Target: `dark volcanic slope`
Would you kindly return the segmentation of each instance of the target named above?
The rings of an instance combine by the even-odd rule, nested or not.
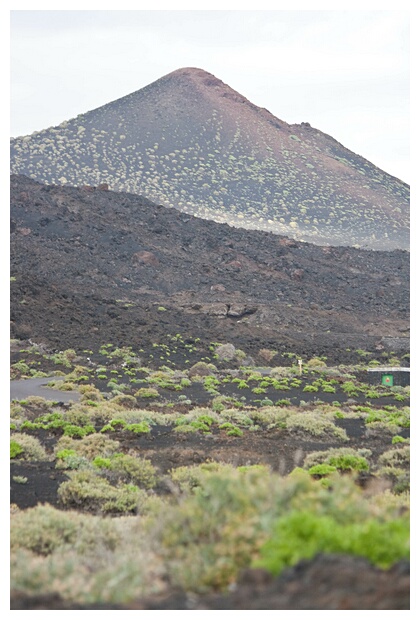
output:
[[[287,349],[305,339],[313,353],[321,354],[325,347],[339,355],[346,346],[372,346],[384,336],[399,337],[407,335],[409,302],[409,253],[399,250],[381,252],[338,247],[322,247],[295,241],[263,231],[249,231],[189,216],[176,210],[155,205],[142,197],[97,189],[46,186],[21,176],[11,176],[11,306],[12,336],[46,342],[58,347],[84,347],[85,339],[128,345],[159,341],[160,335],[177,332],[214,341],[239,343],[248,350],[273,345]]]
[[[200,69],[180,69],[125,97],[51,128],[11,140],[11,171],[46,183],[77,186],[107,183],[112,190],[141,194],[154,201],[204,218],[248,228],[267,230],[319,244],[356,245],[376,249],[409,249],[409,186],[382,171],[329,136],[313,128],[307,123],[289,125],[253,104],[214,76]]]

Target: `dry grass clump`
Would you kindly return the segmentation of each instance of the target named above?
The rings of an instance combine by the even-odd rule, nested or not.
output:
[[[406,445],[400,448],[394,448],[389,450],[385,452],[379,457],[378,462],[382,465],[391,467],[395,467],[410,468],[410,445]]]
[[[286,428],[290,431],[302,431],[314,436],[328,435],[344,441],[348,440],[348,436],[344,429],[337,427],[333,421],[326,416],[315,411],[314,412],[294,413],[287,417],[286,422]]]
[[[410,445],[405,445],[400,448],[394,448],[383,453],[378,460],[378,468],[375,474],[379,477],[383,477],[389,481],[392,486],[392,490],[394,494],[405,494],[409,492],[410,486]]]

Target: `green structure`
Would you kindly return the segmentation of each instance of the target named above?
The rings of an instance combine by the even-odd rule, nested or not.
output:
[[[397,386],[405,386],[410,385],[410,367],[393,367],[389,366],[379,367],[369,368],[368,370],[370,382],[368,383],[379,384],[390,387]]]

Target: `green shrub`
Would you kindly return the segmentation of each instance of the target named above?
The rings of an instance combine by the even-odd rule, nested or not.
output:
[[[63,460],[71,456],[74,456],[78,453],[74,450],[70,449],[61,449],[63,450],[59,450],[56,454],[56,458],[59,459],[63,459]]]
[[[261,548],[259,560],[255,561],[254,565],[268,570],[274,575],[278,575],[286,567],[295,565],[299,560],[312,558],[319,553],[341,553],[364,557],[378,567],[385,569],[400,560],[409,558],[409,520],[407,516],[388,521],[370,518],[362,522],[354,520],[342,523],[328,515],[321,515],[306,509],[306,511],[294,511],[280,518],[274,528],[271,538]]]
[[[81,438],[87,435],[95,433],[95,429],[93,425],[87,425],[82,427],[77,425],[70,424],[66,424],[63,428],[63,435],[71,437],[77,437]]]
[[[224,430],[228,431],[227,432],[226,434],[230,436],[241,436],[243,435],[243,431],[239,428],[231,423],[227,422],[219,425],[219,429]]]
[[[291,513],[304,513],[310,504],[317,519],[326,516],[340,527],[349,524],[362,524],[377,515],[379,509],[370,505],[362,496],[360,490],[350,477],[331,476],[332,492],[305,472],[284,478],[256,468],[240,471],[232,467],[210,464],[214,471],[203,472],[204,466],[173,472],[173,480],[178,476],[177,482],[185,485],[185,493],[192,489],[177,505],[169,506],[159,522],[154,523],[155,530],[151,535],[156,536],[172,583],[192,591],[198,591],[208,588],[224,588],[237,580],[237,575],[242,569],[251,565],[265,541],[274,537],[275,524],[280,516],[286,516]],[[389,519],[385,510],[380,509],[381,519]],[[299,555],[305,542],[298,542]]]
[[[349,396],[355,396],[358,394],[359,390],[355,384],[351,381],[347,381],[342,384],[341,388],[343,392],[344,392]]]
[[[103,426],[100,431],[102,433],[109,432],[113,432],[115,431],[114,427],[110,424],[108,423]]]
[[[112,458],[101,457],[103,456],[97,456],[92,462],[92,463],[96,468],[101,469],[103,468],[110,469],[111,459]]]
[[[10,439],[10,458],[13,459],[21,455],[24,451],[23,449],[18,442],[12,439],[11,441]]]
[[[178,425],[174,428],[174,432],[179,433],[194,433],[201,429],[199,429],[191,424],[186,422],[182,422],[184,423]],[[208,432],[209,432],[209,428],[208,427],[204,427],[200,430],[204,430]]]
[[[157,398],[160,396],[158,390],[154,388],[148,388],[144,387],[146,388],[140,388],[137,392],[136,390],[135,397],[138,398],[147,398],[151,399],[153,398]]]
[[[367,461],[364,457],[354,455],[346,454],[340,454],[342,455],[332,456],[328,459],[328,464],[335,467],[339,470],[344,472],[347,471],[369,471],[369,465]]]
[[[372,425],[376,422],[382,423],[390,428],[394,427],[405,428],[410,428],[410,416],[408,408],[404,408],[400,409],[392,408],[374,409],[376,410],[371,409],[364,422],[368,425]]]
[[[141,421],[143,422],[137,423],[128,424],[125,426],[125,430],[138,434],[146,433],[150,433],[151,431],[150,425],[145,421]]]
[[[321,477],[326,476],[337,471],[337,467],[324,463],[312,466],[308,471],[309,474],[313,476],[317,476]]]
[[[369,464],[367,458],[371,455],[371,451],[366,449],[357,450],[352,448],[343,447],[341,448],[331,448],[327,450],[314,452],[307,455],[304,461],[304,468],[311,470],[314,466],[323,464],[331,466],[340,471],[369,471]]]
[[[11,365],[11,371],[10,375],[11,379],[17,379],[25,376],[29,376],[30,374],[30,369],[29,365],[22,361],[20,361]]]
[[[408,443],[409,441],[409,439],[406,439],[401,436],[397,435],[392,438],[392,444],[401,443]]]

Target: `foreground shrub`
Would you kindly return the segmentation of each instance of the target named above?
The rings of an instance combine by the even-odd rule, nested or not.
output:
[[[209,588],[224,588],[235,580],[239,571],[252,564],[263,544],[272,536],[273,528],[279,517],[295,511],[306,511],[310,505],[314,514],[327,515],[339,523],[363,522],[375,513],[364,499],[352,479],[338,476],[331,478],[332,490],[325,488],[306,473],[284,478],[259,468],[247,469],[240,471],[233,468],[204,473],[202,467],[177,472],[178,482],[185,483],[184,490],[193,485],[193,492],[187,498],[182,496],[178,505],[169,507],[151,535],[156,537],[172,584],[194,591]],[[195,478],[188,480],[188,473]]]
[[[385,522],[372,518],[362,522],[355,521],[342,523],[328,515],[322,515],[308,511],[294,511],[278,520],[274,528],[271,538],[261,548],[260,559],[254,562],[254,566],[265,568],[275,575],[279,574],[285,567],[292,566],[302,559],[309,559],[320,553],[341,553],[365,557],[373,564],[384,569],[388,568],[397,561],[409,558],[409,518],[406,516]]]
[[[263,466],[248,466],[237,468],[221,463],[206,463],[199,466],[174,470],[168,485],[174,493],[162,500],[152,493],[138,490],[137,515],[111,511],[112,519],[104,515],[103,504],[110,499],[115,504],[117,490],[95,472],[72,472],[70,481],[84,488],[84,492],[72,490],[72,498],[78,501],[83,497],[100,516],[95,517],[70,511],[71,501],[62,513],[50,507],[16,511],[11,514],[12,543],[11,566],[11,588],[22,593],[42,595],[58,594],[69,602],[104,603],[125,603],[161,592],[172,586],[180,586],[192,593],[225,588],[236,582],[241,570],[264,560],[265,546],[278,538],[299,552],[291,558],[291,553],[280,551],[281,565],[291,565],[314,551],[333,548],[338,541],[345,553],[362,555],[381,566],[387,566],[398,559],[408,557],[408,494],[396,496],[388,492],[375,495],[364,493],[349,476],[332,475],[330,490],[310,477],[307,471],[283,478]],[[101,457],[105,463],[113,457]],[[279,521],[282,525],[278,534]]]
[[[49,555],[58,549],[64,550],[77,547],[81,552],[85,552],[93,547],[107,549],[115,549],[119,539],[116,529],[113,525],[111,520],[90,516],[86,517],[72,511],[61,511],[47,504],[38,506],[19,512],[11,518],[10,531],[10,544],[12,552],[18,549],[27,549],[38,555]]]

